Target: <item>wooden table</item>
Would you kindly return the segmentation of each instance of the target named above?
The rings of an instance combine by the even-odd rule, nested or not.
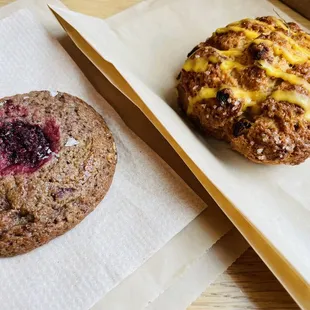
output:
[[[241,257],[222,275],[210,286],[204,291],[201,295],[187,310],[201,310],[224,309],[269,309],[276,309],[280,310],[287,309],[299,309],[299,308],[264,264],[253,250],[250,249]],[[63,0],[64,4],[73,10],[87,14],[104,18],[114,14],[131,6],[142,0]],[[14,0],[0,0],[0,6],[4,5]]]

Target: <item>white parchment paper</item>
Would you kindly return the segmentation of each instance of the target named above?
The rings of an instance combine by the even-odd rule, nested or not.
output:
[[[56,40],[52,38],[29,10],[21,10],[0,21],[0,97],[35,90],[45,89],[65,91],[83,98],[103,115],[114,135],[119,153],[119,160],[111,189],[106,197],[96,210],[74,229],[44,246],[27,254],[12,258],[0,259],[0,277],[1,281],[0,300],[0,308],[4,310],[26,309],[88,309],[101,297],[115,286],[144,262],[200,213],[206,206],[169,167],[136,136],[127,128],[119,117],[103,98],[99,96],[80,71],[77,66]]]
[[[189,51],[198,43],[205,40],[217,28],[242,18],[269,15],[274,15],[274,7],[269,1],[243,0],[149,0],[142,3],[105,21],[64,10],[56,11],[82,35],[100,55],[113,64],[179,145],[213,183],[271,243],[310,284],[310,205],[309,186],[310,160],[296,167],[284,166],[265,166],[254,164],[230,150],[226,144],[203,138],[186,124],[174,109],[176,99],[174,93],[175,79]],[[279,14],[288,21],[292,19],[276,7]]]

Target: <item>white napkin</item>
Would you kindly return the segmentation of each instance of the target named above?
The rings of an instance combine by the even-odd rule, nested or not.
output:
[[[114,135],[119,153],[119,161],[112,186],[107,196],[94,212],[74,229],[44,246],[27,254],[12,258],[0,259],[0,277],[1,281],[0,308],[4,310],[21,309],[62,309],[88,309],[103,295],[116,285],[145,261],[200,213],[206,206],[169,167],[135,135],[127,128],[117,114],[95,91],[72,60],[61,47],[34,18],[28,10],[21,10],[0,21],[0,40],[1,44],[0,55],[0,97],[25,92],[44,89],[65,91],[83,98],[103,115]]]

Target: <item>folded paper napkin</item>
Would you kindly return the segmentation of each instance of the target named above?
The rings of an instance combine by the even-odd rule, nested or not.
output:
[[[28,10],[23,9],[0,21],[0,39],[1,43],[0,58],[0,97],[36,90],[46,89],[63,91],[79,96],[95,107],[104,117],[115,137],[119,155],[119,161],[112,186],[107,196],[94,212],[73,230],[42,247],[27,254],[12,258],[0,259],[0,276],[1,282],[0,309],[24,309],[62,309],[88,309],[101,297],[137,268],[200,213],[206,206],[192,191],[151,149],[129,130],[116,113],[103,98],[99,96],[69,56],[62,48],[57,41],[52,38]]]

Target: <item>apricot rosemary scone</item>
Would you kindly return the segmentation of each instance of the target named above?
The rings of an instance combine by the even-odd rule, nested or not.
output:
[[[310,35],[303,31],[297,24],[274,17],[269,16],[253,19],[244,19],[218,29],[204,42],[199,44],[190,52],[179,76],[178,89],[178,100],[181,107],[190,119],[200,127],[206,134],[228,142],[232,148],[252,161],[259,163],[297,165],[306,160],[310,154]]]

